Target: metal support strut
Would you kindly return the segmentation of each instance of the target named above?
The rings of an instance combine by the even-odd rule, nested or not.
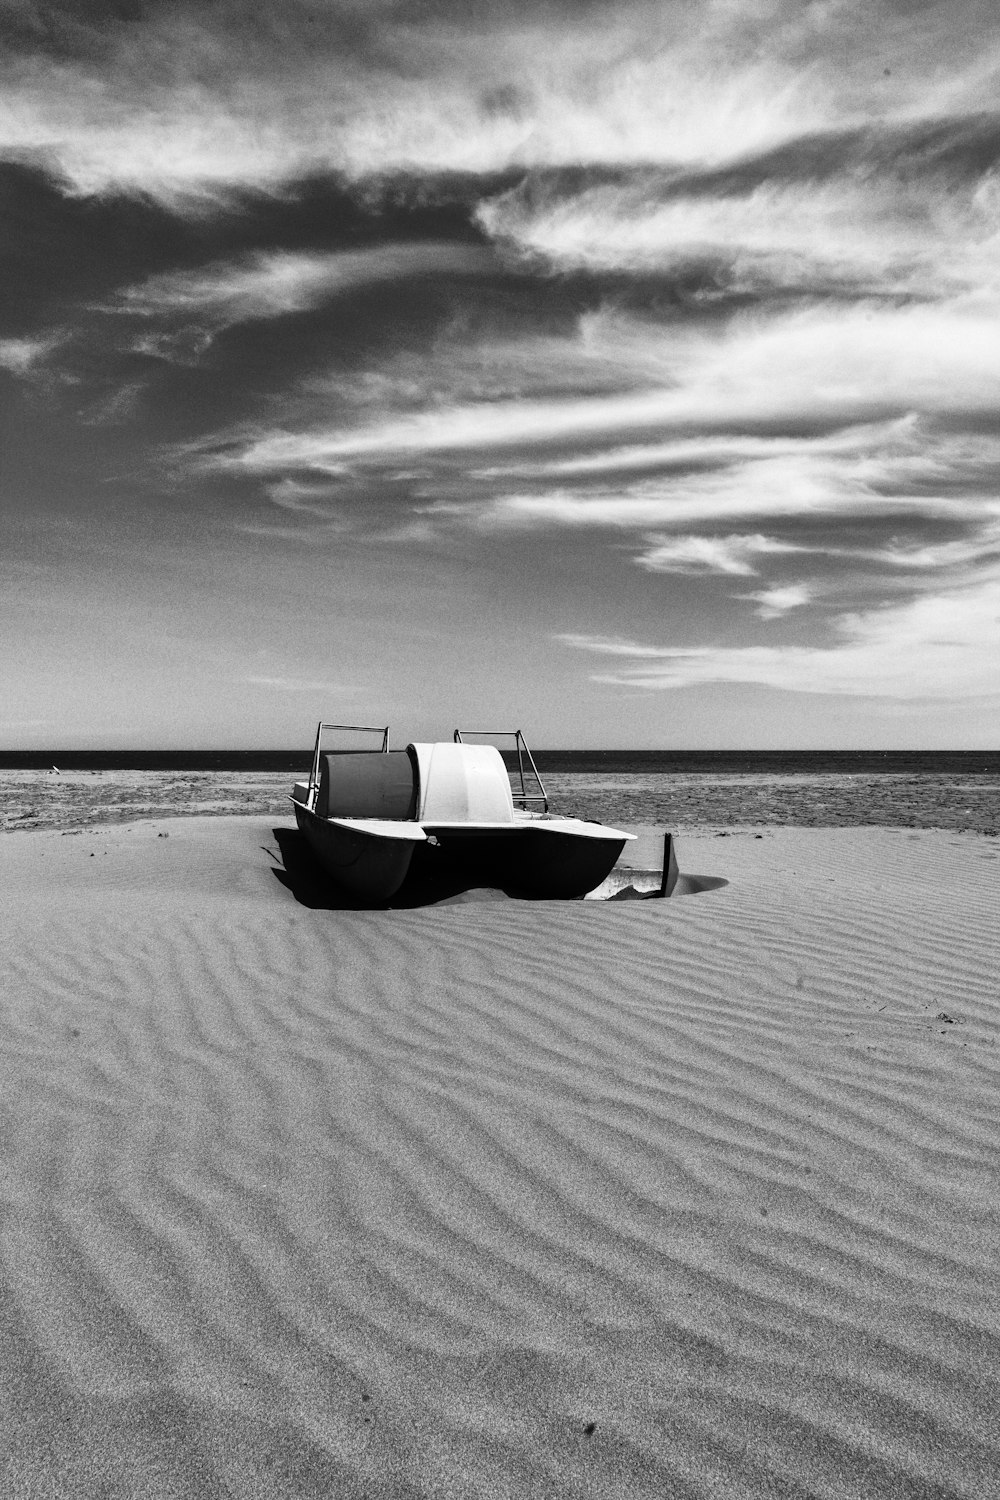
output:
[[[521,803],[532,802],[541,802],[543,812],[548,812],[549,800],[531,753],[521,730],[461,730],[456,728],[454,732],[454,742],[463,744],[463,735],[493,738],[514,738],[517,757],[517,766],[520,784],[520,793],[518,799]],[[525,757],[530,767],[530,771],[538,788],[537,792],[527,792],[525,780]]]
[[[314,810],[319,786],[319,772],[322,734],[324,729],[341,731],[378,734],[382,735],[381,753],[388,753],[388,742],[389,730],[388,726],[380,727],[337,724],[320,721],[318,725],[307,793],[307,805],[310,810]]]

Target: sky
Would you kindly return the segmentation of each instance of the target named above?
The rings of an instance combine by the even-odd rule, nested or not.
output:
[[[1000,741],[1000,10],[992,0],[418,0],[0,1],[0,747],[283,747],[309,743],[317,719],[390,725],[393,742],[450,736],[453,727],[520,727],[536,747],[793,748],[996,748]]]

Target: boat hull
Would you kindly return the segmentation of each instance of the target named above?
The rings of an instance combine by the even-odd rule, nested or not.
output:
[[[576,899],[600,885],[617,862],[626,841],[622,837],[600,838],[522,827],[508,833],[470,834],[447,834],[433,829],[439,847],[422,847],[415,856],[414,877],[424,870],[445,873],[453,882],[467,886],[500,888],[509,895],[530,899]]]
[[[322,819],[302,805],[294,803],[297,824],[323,868],[341,887],[370,902],[387,900],[397,892],[408,874],[415,846],[412,842],[396,839],[383,839]]]
[[[479,887],[501,889],[509,895],[529,899],[579,899],[600,885],[618,861],[628,836],[617,831],[577,823],[576,829],[524,823],[484,827],[397,822],[382,825],[382,833],[371,826],[350,826],[351,820],[322,818],[295,801],[296,822],[323,868],[343,889],[364,900],[378,903],[393,898],[409,878],[409,887],[451,892]]]
[[[574,899],[582,897],[602,883],[617,862],[626,844],[624,837],[599,838],[583,837],[569,833],[530,830],[524,836],[527,847],[509,876],[507,888],[513,894],[536,899]]]

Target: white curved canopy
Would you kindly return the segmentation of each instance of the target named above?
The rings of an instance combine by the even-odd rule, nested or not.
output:
[[[417,757],[419,776],[417,820],[442,823],[477,822],[514,824],[514,809],[509,777],[501,755],[495,746],[444,742],[414,744],[410,747]]]

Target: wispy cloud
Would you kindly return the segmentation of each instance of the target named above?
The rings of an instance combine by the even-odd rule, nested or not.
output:
[[[195,270],[171,272],[152,277],[138,286],[123,289],[110,309],[147,317],[183,317],[217,328],[308,311],[329,300],[378,283],[436,273],[476,274],[488,264],[488,255],[480,248],[450,244],[419,243],[410,245],[386,244],[361,251],[257,253],[237,262],[222,262]]]
[[[760,169],[747,164],[743,183],[735,169],[728,180],[666,178],[648,171],[582,188],[558,178],[522,183],[482,203],[477,214],[484,229],[509,251],[560,270],[589,270],[672,277],[686,282],[690,298],[706,303],[746,295],[928,296],[997,290],[998,181],[992,161],[958,181],[934,168],[889,160],[879,172],[873,159],[843,162],[837,140],[830,143],[829,178],[799,175],[792,161],[788,181],[754,181]]]
[[[986,0],[835,0],[632,0],[586,3],[338,0],[131,7],[128,16],[30,0],[9,9],[0,74],[0,166],[13,209],[0,290],[0,369],[25,420],[11,425],[9,465],[29,533],[39,503],[102,527],[115,504],[141,534],[186,536],[188,600],[197,597],[207,535],[288,565],[305,590],[338,565],[383,619],[405,573],[425,624],[434,609],[420,573],[446,561],[459,590],[492,598],[494,571],[556,631],[579,600],[577,642],[615,669],[601,679],[652,688],[687,682],[762,682],[808,692],[942,696],[987,692],[1000,552],[1000,12]],[[318,658],[291,676],[260,656],[254,696],[338,692]]]
[[[972,587],[931,592],[905,604],[845,615],[836,624],[833,644],[818,646],[798,644],[672,648],[577,634],[560,636],[564,644],[622,661],[622,669],[596,675],[595,680],[651,690],[677,688],[704,683],[756,683],[792,691],[900,698],[920,697],[954,699],[998,693],[996,661],[1000,658],[1000,614],[997,607],[1000,568],[994,567]]]
[[[28,377],[39,371],[53,351],[61,341],[60,333],[33,337],[0,339],[0,368],[20,377]]]
[[[329,681],[276,676],[248,675],[242,679],[248,685],[280,692],[303,693],[343,694],[355,690],[343,684]]]
[[[719,536],[683,535],[669,538],[657,537],[635,558],[638,565],[650,572],[686,574],[715,573],[749,577],[758,571],[758,563],[766,555],[779,555],[800,553],[806,549],[799,544],[781,541],[758,533],[754,535],[735,535]]]
[[[1000,517],[1000,437],[990,430],[989,405],[1000,398],[1000,310],[948,297],[942,304],[819,306],[729,320],[722,329],[686,326],[675,340],[668,329],[610,315],[589,322],[567,346],[590,357],[606,338],[621,371],[623,347],[637,346],[644,385],[618,391],[434,405],[351,424],[306,423],[297,431],[261,430],[198,455],[210,469],[257,476],[270,485],[339,483],[347,503],[367,485],[391,486],[422,522],[403,535],[417,544],[458,529],[483,537],[529,531],[609,534],[646,573],[699,575],[729,586],[729,599],[764,629],[794,617],[815,636],[843,633],[837,610],[862,597],[894,611],[950,588],[953,603],[978,597],[982,568],[995,558]],[[686,673],[756,670],[791,647],[761,644],[765,657],[710,655]],[[733,591],[732,580],[761,576],[760,589]],[[826,668],[846,661],[842,647],[817,659]],[[671,683],[681,670],[675,664],[656,678]]]
[[[76,12],[24,30],[27,46],[8,48],[0,123],[0,150],[42,153],[77,192],[136,191],[189,200],[247,184],[274,190],[289,179],[325,169],[361,176],[389,171],[482,171],[568,162],[713,162],[877,115],[894,119],[991,107],[997,62],[997,17],[977,0],[897,7],[863,0],[822,7],[764,0],[750,10],[721,0],[665,5],[648,0],[621,6],[461,8],[342,3],[320,6],[290,0],[276,10],[245,3],[203,8],[166,7],[112,27]],[[38,46],[47,29],[56,45]]]
[[[746,147],[820,124],[838,109],[820,78],[806,82],[782,57],[751,57],[720,74],[714,40],[680,11],[643,4],[620,12],[590,7],[582,26],[555,12],[535,18],[501,11],[485,21],[457,14],[411,18],[395,7],[288,4],[273,14],[248,5],[161,11],[148,21],[109,31],[76,23],[54,55],[8,61],[0,141],[9,149],[43,151],[78,192],[131,188],[172,197],[212,193],[243,183],[273,188],[291,177],[331,169],[361,176],[393,169],[486,171],[507,165],[647,156],[671,159],[727,153],[737,137]]]
[[[915,410],[928,415],[991,413],[1000,402],[1000,303],[952,302],[944,305],[817,307],[775,317],[736,319],[724,332],[687,330],[675,338],[668,329],[648,327],[643,331],[646,389],[557,400],[496,400],[426,409],[400,417],[391,413],[375,424],[346,427],[322,422],[294,431],[275,430],[221,453],[219,463],[264,473],[301,468],[318,470],[349,461],[381,464],[415,456],[461,452],[485,458],[497,449],[520,450],[519,459],[561,443],[606,444],[631,437],[645,446],[653,434],[675,433],[681,439],[693,428],[711,428],[727,437],[763,424],[846,426],[869,422],[874,412],[896,417]],[[659,362],[659,380],[652,379],[653,360]]]
[[[761,591],[742,596],[757,603],[758,607],[756,613],[761,619],[768,620],[779,619],[792,610],[799,608],[808,603],[813,594],[812,588],[806,584],[794,584],[774,586]]]
[[[299,515],[331,521],[335,512],[338,495],[337,487],[328,480],[309,483],[286,477],[269,487],[268,494],[271,501],[280,508]]]
[[[881,546],[846,545],[834,537],[822,542],[785,541],[759,534],[748,536],[731,535],[723,536],[688,535],[648,537],[646,549],[635,556],[636,564],[650,572],[752,576],[759,572],[766,559],[790,556],[842,561],[850,565],[869,564],[883,571],[916,572],[949,571],[964,574],[970,566],[1000,557],[1000,520],[988,520],[968,528],[967,534],[958,540],[904,545],[894,539]]]

